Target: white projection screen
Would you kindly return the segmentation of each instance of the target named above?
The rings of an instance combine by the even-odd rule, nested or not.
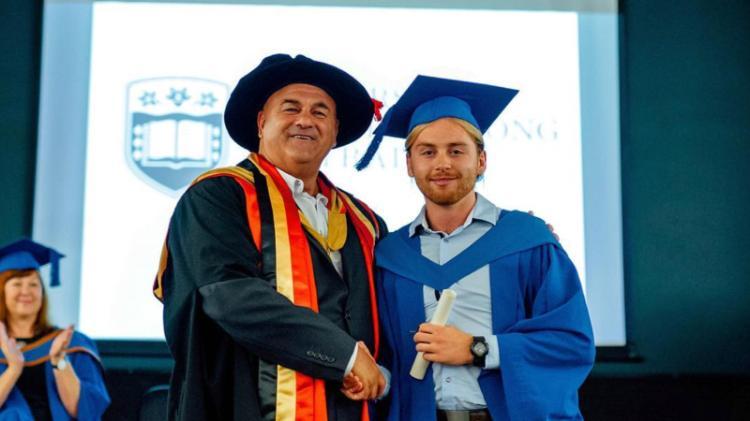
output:
[[[530,210],[552,224],[582,277],[598,346],[626,345],[621,226],[618,24],[617,1],[481,1],[449,2],[337,1],[264,3],[237,1],[169,2],[49,1],[45,2],[38,153],[33,236],[56,247],[68,256],[61,264],[62,286],[50,291],[53,320],[59,324],[72,323],[95,339],[163,340],[161,305],[150,293],[171,211],[193,177],[211,168],[235,164],[247,155],[226,133],[222,117],[224,105],[237,80],[269,54],[280,52],[304,55],[339,66],[354,75],[387,109],[418,74],[474,81],[518,89],[520,93],[485,135],[489,169],[477,190],[504,209]],[[371,139],[371,130],[356,143],[331,152],[322,169],[336,184],[368,202],[394,230],[417,216],[423,199],[406,172],[402,140],[386,138],[371,166],[361,173],[352,168]]]

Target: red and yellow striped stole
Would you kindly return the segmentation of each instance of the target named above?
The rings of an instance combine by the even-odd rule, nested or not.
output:
[[[253,174],[249,170],[236,166],[234,167],[218,168],[207,172],[200,175],[191,183],[191,187],[203,180],[216,177],[231,177],[242,187],[245,197],[247,216],[250,231],[256,247],[260,252],[261,248],[261,223],[260,214],[255,191]],[[161,252],[158,270],[154,282],[152,290],[154,295],[158,300],[163,302],[163,277],[168,263],[169,253],[167,246],[167,239],[165,238]]]
[[[276,168],[261,155],[253,153],[248,157],[265,181],[273,221],[264,221],[273,224],[275,256],[276,290],[296,305],[306,307],[318,313],[317,291],[310,248],[300,213],[288,186]],[[276,420],[327,421],[325,382],[281,366],[277,366],[276,401]],[[364,256],[368,279],[374,342],[374,353],[377,358],[379,346],[379,328],[373,267],[375,241],[380,234],[374,213],[361,202],[357,202],[342,191],[338,190],[322,174],[318,181],[322,194],[329,198],[338,196],[343,204],[343,209],[355,229]],[[248,224],[256,247],[261,252],[261,221],[253,173],[241,167],[231,167],[210,171],[197,178],[193,184],[212,177],[229,176],[239,183],[245,194]],[[154,286],[154,293],[161,301],[163,276],[168,260],[168,251],[165,243],[162,252],[159,270]],[[368,405],[363,403],[362,421],[369,421]],[[329,200],[329,206],[333,206],[335,201]],[[316,240],[320,235],[312,235]]]

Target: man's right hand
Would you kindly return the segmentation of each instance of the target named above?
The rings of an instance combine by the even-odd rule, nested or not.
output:
[[[361,340],[358,344],[358,349],[354,364],[350,374],[348,374],[344,380],[344,387],[342,391],[349,399],[356,400],[368,400],[377,398],[381,396],[385,388],[385,379],[365,344]]]

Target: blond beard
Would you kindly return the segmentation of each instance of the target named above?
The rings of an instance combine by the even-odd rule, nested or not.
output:
[[[458,181],[456,187],[450,190],[437,188],[431,185],[429,181],[425,181],[415,178],[417,186],[427,200],[441,206],[450,206],[458,202],[472,192],[476,183],[477,176],[471,177],[465,177],[463,176],[456,181]]]

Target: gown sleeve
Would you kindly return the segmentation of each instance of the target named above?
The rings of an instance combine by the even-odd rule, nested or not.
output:
[[[500,367],[508,410],[513,420],[537,419],[576,419],[580,417],[576,392],[587,376],[594,362],[595,350],[592,329],[580,281],[575,268],[565,252],[557,245],[547,244],[522,255],[520,271],[523,279],[526,317],[498,336],[500,355]]]
[[[8,395],[5,402],[0,408],[0,421],[33,421],[33,417],[29,407],[18,388],[14,387]]]
[[[103,378],[102,369],[99,363],[90,355],[84,352],[78,353],[73,353],[68,356],[79,380],[81,386],[78,407],[78,419],[84,421],[101,419],[102,415],[111,402]]]

